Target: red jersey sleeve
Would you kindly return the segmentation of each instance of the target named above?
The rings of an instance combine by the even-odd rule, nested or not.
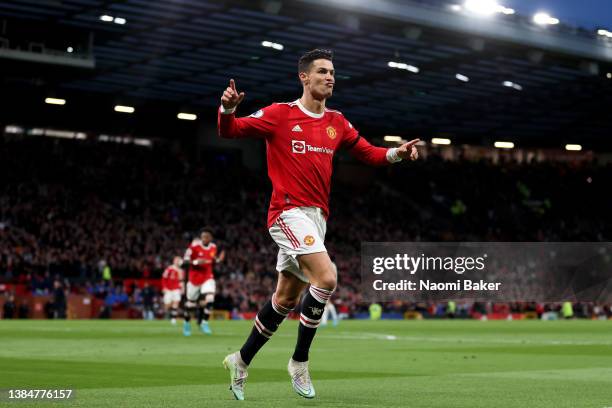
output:
[[[218,110],[218,133],[220,137],[227,138],[266,138],[272,135],[279,121],[279,108],[277,104],[273,104],[261,109],[247,117],[236,118],[235,113],[227,114],[222,112],[222,106]]]
[[[370,144],[367,140],[360,136],[358,132],[349,121],[343,118],[344,123],[343,142],[343,146],[347,148],[352,155],[359,160],[367,164],[374,166],[381,166],[390,164],[386,155],[388,149],[374,146]]]

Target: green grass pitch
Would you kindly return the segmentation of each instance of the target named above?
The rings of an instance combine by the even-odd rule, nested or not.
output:
[[[246,388],[246,402],[235,401],[228,389],[228,376],[221,363],[225,355],[239,348],[251,328],[251,322],[212,321],[213,336],[206,336],[195,330],[191,338],[183,338],[179,325],[173,327],[165,321],[0,321],[0,388],[72,388],[76,390],[75,399],[60,403],[0,402],[0,406],[21,407],[35,406],[88,407],[307,407],[495,407],[612,408],[612,321],[344,321],[337,327],[320,328],[311,352],[311,373],[317,393],[315,400],[305,400],[294,394],[285,368],[294,346],[297,322],[285,322],[252,363]]]

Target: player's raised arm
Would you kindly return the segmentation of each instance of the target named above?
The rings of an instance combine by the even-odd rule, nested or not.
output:
[[[349,144],[349,152],[359,160],[367,164],[375,166],[381,166],[390,164],[409,159],[415,161],[418,157],[418,152],[415,146],[421,139],[415,139],[397,148],[384,148],[374,146],[362,137],[358,137],[351,146]]]
[[[254,113],[248,117],[236,118],[235,113],[238,106],[244,99],[246,93],[237,91],[235,80],[231,79],[227,87],[221,97],[221,105],[218,111],[218,135],[224,138],[265,138],[272,135],[278,122],[278,107],[275,105],[271,105]]]
[[[344,119],[343,143],[345,148],[357,159],[367,164],[374,166],[382,166],[398,162],[406,159],[415,160],[418,158],[418,152],[415,146],[421,139],[415,139],[396,148],[386,148],[373,146],[364,138],[363,138],[348,120]]]

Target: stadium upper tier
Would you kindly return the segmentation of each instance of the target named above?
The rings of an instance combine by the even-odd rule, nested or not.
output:
[[[341,110],[365,134],[395,134],[399,131],[421,137],[450,136],[459,143],[477,144],[506,139],[526,145],[539,146],[579,143],[609,150],[612,124],[608,119],[612,81],[612,41],[607,37],[559,25],[540,27],[516,14],[501,14],[490,19],[478,19],[448,9],[452,2],[421,2],[300,0],[296,1],[265,1],[229,0],[221,1],[119,0],[103,2],[76,0],[64,2],[1,2],[0,12],[7,22],[0,43],[3,98],[0,102],[0,122],[10,124],[23,118],[22,125],[52,119],[65,127],[77,120],[103,133],[171,135],[176,132],[177,111],[212,115],[228,79],[233,77],[248,96],[239,113],[248,114],[271,102],[294,100],[299,89],[296,72],[297,58],[304,51],[318,46],[335,50],[336,88],[330,106]],[[42,102],[49,96],[67,99],[65,106],[49,108]],[[121,117],[112,109],[116,104],[135,107],[135,113]],[[62,65],[69,59],[96,66],[89,69]]]

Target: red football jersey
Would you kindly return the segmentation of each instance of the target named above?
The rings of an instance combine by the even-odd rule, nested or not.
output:
[[[176,290],[182,288],[182,282],[184,278],[184,274],[182,269],[177,268],[173,265],[169,265],[164,271],[162,277],[162,290]]]
[[[237,119],[234,114],[224,114],[220,106],[218,114],[218,132],[221,137],[230,138],[266,138],[268,174],[271,180],[273,188],[268,217],[268,227],[272,226],[283,210],[304,206],[314,206],[322,209],[326,217],[329,215],[329,198],[333,156],[339,148],[347,148],[357,159],[372,165],[382,165],[389,164],[386,155],[388,149],[373,146],[365,140],[344,116],[338,111],[327,109],[321,114],[310,113],[298,100],[291,103],[275,103],[260,110],[247,117]]]
[[[206,246],[204,246],[201,240],[194,240],[186,252],[184,259],[190,262],[190,267],[188,279],[193,285],[200,285],[209,279],[213,279],[213,268],[217,252],[217,248],[216,244],[211,242]],[[199,263],[197,266],[192,263],[197,260]]]

